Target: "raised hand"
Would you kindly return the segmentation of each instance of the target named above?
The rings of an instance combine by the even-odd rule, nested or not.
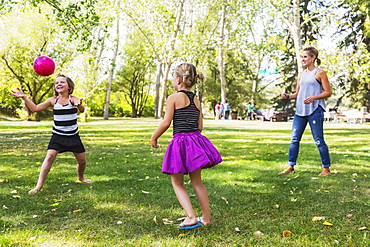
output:
[[[12,88],[10,95],[12,95],[19,98],[23,98],[26,97],[26,96],[22,89],[18,87],[19,88],[13,89]]]
[[[82,104],[83,98],[79,98],[75,97],[75,98],[72,102],[74,106],[78,106]]]

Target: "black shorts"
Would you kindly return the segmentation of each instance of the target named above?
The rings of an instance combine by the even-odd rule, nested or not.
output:
[[[81,153],[85,152],[85,149],[78,134],[70,136],[64,136],[56,134],[53,133],[48,146],[48,151],[49,149],[58,151],[60,153],[66,152]]]

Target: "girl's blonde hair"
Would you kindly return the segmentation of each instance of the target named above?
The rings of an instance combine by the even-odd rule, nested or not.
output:
[[[315,56],[315,58],[314,63],[316,60],[318,67],[321,63],[321,61],[318,57],[319,54],[317,49],[314,47],[310,46],[310,47],[303,48],[305,49],[302,51],[307,51],[308,53],[311,57]]]
[[[203,74],[201,73],[197,74],[196,69],[194,65],[189,63],[183,63],[179,65],[178,65],[175,70],[174,72],[174,76],[182,78],[182,82],[185,84],[186,88],[191,88],[192,86],[200,81],[200,82],[204,82],[205,78]]]
[[[58,75],[55,79],[55,80],[59,77],[67,78],[66,79],[67,83],[69,87],[69,92],[68,90],[69,95],[73,93],[75,85],[74,84],[73,80],[70,78],[64,75]],[[54,86],[54,95],[57,96],[59,95],[58,92],[57,93]],[[55,81],[54,82],[55,84]]]

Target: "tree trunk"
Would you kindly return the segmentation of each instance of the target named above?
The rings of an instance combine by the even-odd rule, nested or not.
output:
[[[160,96],[159,105],[159,112],[160,116],[162,116],[165,102],[165,100],[167,93],[167,84],[168,76],[172,63],[172,54],[175,48],[175,45],[179,30],[180,30],[180,24],[184,7],[185,1],[186,0],[180,0],[180,4],[177,16],[175,28],[171,42],[171,46],[168,55],[166,64],[166,68],[163,81],[162,82],[162,91]]]
[[[160,119],[161,116],[159,108],[160,94],[160,88],[162,73],[162,62],[161,60],[157,60],[156,78],[155,87],[155,94],[154,109],[155,107],[154,115],[155,119]]]
[[[294,20],[290,27],[292,34],[294,42],[296,59],[297,59],[297,63],[298,73],[302,72],[303,70],[302,64],[301,62],[302,42],[301,31],[300,12],[300,4],[301,0],[293,0],[293,1]]]
[[[225,103],[226,99],[226,78],[225,71],[224,58],[225,54],[223,44],[224,46],[224,33],[226,17],[226,11],[227,1],[225,0],[225,1],[222,7],[221,19],[220,32],[219,51],[219,66],[221,85],[221,102],[224,103]]]
[[[116,42],[113,56],[112,60],[111,67],[108,78],[108,83],[106,93],[106,98],[104,108],[104,120],[108,120],[109,116],[109,115],[110,95],[111,91],[113,77],[115,68],[119,45],[119,19],[117,16],[116,33]]]
[[[160,116],[164,115],[163,114],[165,101],[167,94],[167,83],[169,72],[172,64],[172,60],[171,62],[169,61],[166,66],[165,70],[164,77],[162,85],[162,91],[160,97],[160,99],[159,104],[160,102],[159,108]]]

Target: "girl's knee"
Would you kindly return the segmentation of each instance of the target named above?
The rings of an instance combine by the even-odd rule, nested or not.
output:
[[[54,161],[57,155],[57,153],[47,153],[46,157],[45,158],[46,161]]]
[[[82,158],[84,159],[77,159],[77,163],[80,165],[85,165],[86,163],[86,158]]]

